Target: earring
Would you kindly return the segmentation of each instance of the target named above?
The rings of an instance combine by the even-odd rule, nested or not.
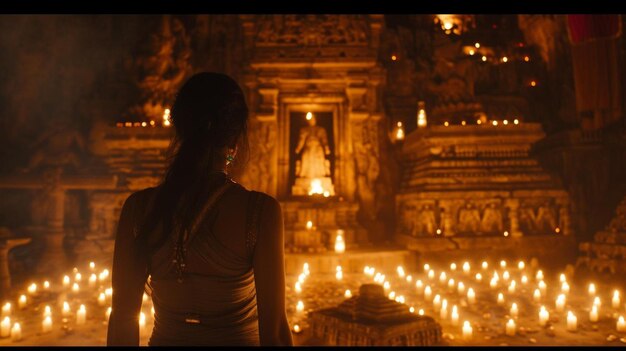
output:
[[[233,161],[234,159],[234,157],[233,152],[235,151],[231,149],[229,154],[227,154],[226,159],[226,165],[230,165]]]

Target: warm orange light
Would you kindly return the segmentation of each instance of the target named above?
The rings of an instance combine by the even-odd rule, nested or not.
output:
[[[449,122],[445,121],[447,122],[444,122],[444,126],[447,126],[445,127],[449,126]]]
[[[485,62],[487,61],[487,57],[486,56],[482,56],[482,61]]]
[[[532,80],[534,81],[531,81],[530,85],[533,87],[535,87],[537,85],[536,81]]]
[[[469,55],[474,55],[475,53],[476,52],[472,49],[469,50]]]
[[[502,62],[504,62],[504,63],[508,62],[508,58],[506,56],[502,58]]]
[[[530,61],[530,57],[529,56],[525,56],[524,59],[525,62],[529,62]]]
[[[392,61],[396,61],[397,60],[397,56],[396,55],[392,55],[391,58]]]
[[[480,48],[480,43],[476,42],[478,43],[475,43],[475,47],[478,48]]]
[[[306,119],[307,121],[312,119],[313,117],[313,116],[312,112],[307,112],[306,117]]]

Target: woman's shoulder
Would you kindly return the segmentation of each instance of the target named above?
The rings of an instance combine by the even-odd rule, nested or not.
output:
[[[139,204],[146,203],[150,198],[151,200],[156,193],[158,188],[159,187],[149,187],[131,193],[127,198],[126,201],[128,203]]]

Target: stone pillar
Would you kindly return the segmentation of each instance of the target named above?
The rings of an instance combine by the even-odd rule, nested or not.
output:
[[[557,204],[559,207],[559,226],[563,235],[567,236],[571,234],[571,221],[569,207],[569,202],[565,199],[558,199]]]
[[[65,232],[43,232],[41,238],[44,244],[44,250],[39,262],[37,272],[41,274],[48,274],[59,275],[61,272],[69,267],[69,262],[63,246],[63,241],[65,236]]]
[[[9,266],[9,252],[12,248],[29,243],[32,240],[29,238],[17,238],[13,239],[0,239],[0,297],[3,298],[7,296],[10,291],[11,287],[11,280]]]
[[[505,204],[509,209],[509,214],[508,214],[510,226],[510,233],[512,237],[522,237],[523,233],[519,229],[519,216],[518,218],[519,200],[517,199],[507,199]]]

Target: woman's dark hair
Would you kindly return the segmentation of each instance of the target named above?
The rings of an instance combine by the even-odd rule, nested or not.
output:
[[[224,161],[224,149],[238,147],[236,162],[247,156],[247,127],[248,111],[243,92],[237,83],[225,74],[204,72],[193,75],[180,89],[171,110],[171,120],[176,132],[170,148],[171,156],[170,164],[162,183],[157,189],[156,195],[148,213],[138,228],[137,249],[143,253],[150,254],[163,245],[167,238],[189,229],[201,209],[202,204],[224,179],[216,176],[215,164]],[[159,223],[163,226],[155,231]]]

